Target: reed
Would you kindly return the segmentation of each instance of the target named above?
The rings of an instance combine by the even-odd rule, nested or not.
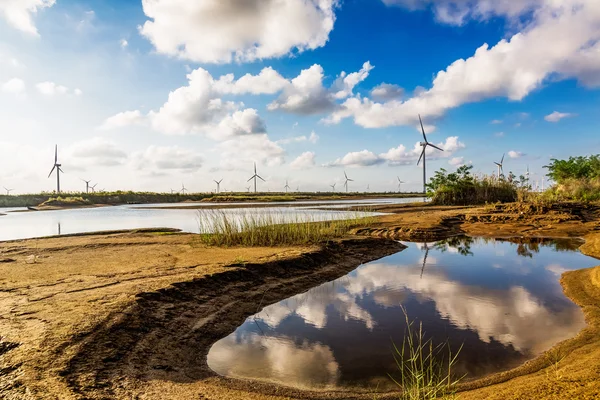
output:
[[[406,331],[401,346],[394,345],[394,356],[400,375],[396,378],[389,376],[401,390],[400,399],[405,400],[425,400],[442,398],[446,399],[455,398],[457,384],[463,377],[456,378],[453,369],[456,365],[458,356],[462,348],[462,344],[456,353],[452,351],[448,342],[436,346],[431,339],[426,339],[422,324],[415,325],[414,321],[410,321],[406,311],[403,307],[406,325]]]
[[[312,214],[296,215],[292,217],[282,212],[268,212],[237,214],[228,213],[219,209],[215,210],[198,210],[198,223],[201,239],[205,244],[217,246],[274,246],[316,244],[346,235],[351,229],[367,226],[373,222],[373,218],[367,211],[356,211],[344,219],[325,221],[319,221],[316,215]]]

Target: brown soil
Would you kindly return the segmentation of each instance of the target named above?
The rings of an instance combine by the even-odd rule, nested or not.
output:
[[[378,206],[379,211],[390,212],[368,229],[358,229],[355,236],[322,246],[266,248],[210,248],[200,244],[194,235],[171,232],[120,232],[0,243],[0,398],[13,399],[47,398],[74,399],[84,398],[205,399],[372,399],[374,395],[365,393],[300,391],[274,385],[217,377],[206,365],[206,354],[211,344],[231,332],[249,315],[265,304],[272,303],[347,273],[359,264],[400,250],[403,246],[397,242],[377,239],[370,236],[407,240],[432,240],[460,234],[509,237],[584,237],[583,253],[600,258],[600,227],[597,208],[576,204],[538,210],[516,205],[481,207],[438,207],[423,205]],[[576,337],[563,342],[544,355],[513,370],[464,384],[458,398],[471,399],[594,399],[600,397],[600,267],[564,273],[561,281],[567,295],[583,308],[589,326]],[[378,394],[376,398],[397,398],[397,394]]]

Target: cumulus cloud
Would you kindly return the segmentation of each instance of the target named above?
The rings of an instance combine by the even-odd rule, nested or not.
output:
[[[47,81],[36,84],[36,89],[37,87],[38,92],[46,96],[50,96],[67,94],[70,90],[66,87],[53,82]]]
[[[35,36],[39,35],[32,18],[32,14],[36,14],[41,9],[53,6],[56,0],[2,0],[0,3],[0,16],[12,27],[28,34]]]
[[[0,88],[2,92],[11,94],[16,95],[21,95],[25,94],[26,88],[25,82],[21,79],[17,78],[12,78],[1,85]]]
[[[327,164],[324,166],[346,166],[353,167],[378,165],[387,162],[391,166],[414,164],[418,159],[422,151],[421,145],[417,141],[413,148],[409,150],[402,144],[385,152],[378,155],[368,150],[347,153],[345,156]],[[465,144],[459,141],[457,136],[447,137],[445,141],[437,144],[436,145],[444,150],[444,153],[427,146],[426,155],[428,160],[433,160],[450,157],[458,150],[465,148]]]
[[[515,159],[523,157],[525,154],[521,152],[512,150],[507,153],[507,154],[510,158]]]
[[[191,150],[175,146],[155,146],[153,145],[142,151],[132,154],[132,162],[133,167],[139,170],[151,170],[155,171],[176,170],[180,170],[190,172],[200,169],[203,163],[203,159],[201,155]]]
[[[246,74],[236,81],[233,74],[222,75],[219,80],[215,82],[215,90],[224,94],[243,94],[247,93],[254,94],[273,94],[279,92],[290,83],[271,67],[266,67],[257,75]]]
[[[199,2],[191,2],[187,0],[142,0],[143,11],[149,19],[139,29],[141,34],[149,40],[159,53],[203,63],[218,63],[235,61],[251,61],[284,56],[294,51],[301,52],[318,48],[324,46],[334,25],[337,0],[248,0],[241,2],[234,0],[207,0]]]
[[[99,137],[94,138],[76,143],[65,150],[65,158],[71,162],[76,168],[80,168],[88,166],[114,166],[124,164],[128,156],[116,143],[108,139]]]
[[[404,89],[396,84],[382,83],[372,89],[370,93],[372,98],[379,101],[383,101],[401,98],[404,93]]]
[[[217,149],[220,155],[220,165],[222,169],[235,169],[246,168],[254,162],[272,167],[282,165],[285,161],[285,151],[276,143],[270,140],[267,134],[255,134],[257,135],[242,136],[219,143]]]
[[[294,169],[303,169],[313,167],[315,164],[315,153],[313,152],[308,151],[303,153],[290,163],[290,167]]]
[[[556,111],[554,111],[554,112],[550,114],[545,116],[544,119],[548,122],[556,123],[565,118],[574,117],[575,115],[576,114],[568,113],[563,113]]]
[[[313,130],[310,135],[308,137],[304,135],[288,138],[282,139],[277,141],[278,144],[283,144],[296,143],[305,142],[307,141],[311,143],[315,144],[319,141],[319,137]]]
[[[311,133],[308,139],[310,143],[316,144],[318,141],[320,137],[313,131],[311,131]]]
[[[129,44],[127,40],[125,39],[121,39],[119,43],[120,43],[121,48],[126,48],[128,45]]]
[[[449,160],[449,164],[453,166],[459,166],[464,164],[464,157],[454,157]]]
[[[138,125],[143,125],[146,120],[145,116],[138,110],[128,111],[122,112],[110,117],[104,121],[100,128],[106,130],[124,127]]]
[[[347,74],[346,72],[342,71],[339,76],[334,83],[332,90],[334,91],[333,96],[337,99],[343,99],[353,95],[353,91],[354,87],[364,80],[369,76],[369,72],[374,68],[368,61],[363,64],[361,69],[357,72]]]
[[[449,110],[465,104],[502,96],[513,101],[520,101],[533,91],[540,88],[548,80],[576,79],[586,87],[600,87],[600,9],[596,0],[559,0],[550,2],[531,0],[522,2],[481,0],[477,1],[447,1],[436,3],[467,10],[464,18],[488,18],[492,16],[519,17],[526,14],[531,17],[526,19],[522,30],[507,40],[503,39],[494,46],[482,44],[470,58],[457,60],[436,75],[431,88],[415,93],[413,97],[404,101],[394,100],[379,102],[357,96],[349,98],[325,122],[336,123],[345,118],[353,118],[358,125],[369,128],[375,128],[398,125],[415,125],[418,113],[431,120],[441,117]],[[430,5],[434,2],[396,1],[397,4]]]

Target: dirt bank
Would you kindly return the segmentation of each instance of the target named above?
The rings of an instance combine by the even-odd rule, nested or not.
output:
[[[194,235],[171,232],[110,233],[74,237],[16,241],[0,243],[0,378],[0,397],[10,399],[49,398],[72,399],[84,398],[229,399],[335,398],[346,399],[373,398],[373,394],[338,392],[306,392],[260,383],[226,379],[214,375],[206,366],[206,353],[213,342],[226,335],[262,305],[271,303],[347,273],[359,264],[401,250],[401,244],[370,237],[387,237],[396,239],[433,240],[460,234],[513,237],[584,237],[586,242],[581,251],[600,258],[599,214],[595,208],[581,205],[544,210],[533,210],[514,206],[469,208],[387,205],[378,210],[390,212],[370,228],[356,231],[358,236],[324,246],[268,248],[208,248],[198,243]],[[514,370],[463,385],[460,399],[597,398],[600,388],[600,273],[599,268],[565,273],[561,281],[568,296],[583,308],[589,325],[580,335],[559,345],[549,353]],[[381,394],[377,398],[397,398]]]

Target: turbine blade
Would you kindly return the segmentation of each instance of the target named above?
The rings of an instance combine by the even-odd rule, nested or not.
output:
[[[503,164],[503,159],[504,161],[505,154],[503,154],[500,164]]]
[[[348,178],[346,172],[344,171],[345,178],[347,179]]]
[[[253,176],[246,181],[248,182],[255,178],[256,174],[255,176]]]
[[[428,145],[435,148],[436,149],[440,150],[441,151],[445,151],[439,147],[432,144],[428,142],[427,141],[427,145]]]
[[[428,143],[425,133],[423,125],[420,114],[419,113],[419,118],[421,129],[422,127],[422,131],[423,137],[425,142]]]
[[[348,179],[348,181],[355,181],[352,179]]]
[[[54,171],[56,167],[56,165],[54,165],[48,176],[48,178],[51,176]]]
[[[494,162],[494,164],[500,167],[501,167],[501,164],[500,164],[496,162]]]
[[[57,162],[57,145],[55,145],[55,165]]]
[[[417,165],[419,165],[421,160],[423,157],[425,153],[425,147],[423,147],[423,151],[422,151],[417,163]]]
[[[267,182],[260,176],[258,175],[256,176],[264,182]]]

